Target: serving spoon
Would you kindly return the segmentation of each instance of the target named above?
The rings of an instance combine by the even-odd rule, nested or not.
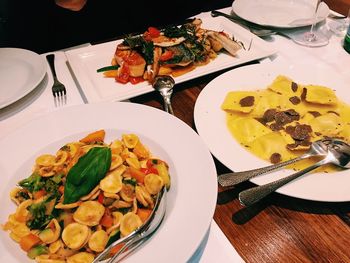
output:
[[[246,171],[238,172],[232,172],[219,175],[218,180],[219,184],[224,187],[233,186],[244,181],[246,181],[254,177],[271,172],[286,166],[305,159],[316,156],[326,156],[328,151],[326,146],[330,143],[330,139],[324,139],[313,142],[311,145],[309,151],[300,156],[296,157],[296,158],[279,163],[265,167]]]
[[[340,140],[336,139],[329,140],[329,141],[327,154],[324,159],[304,169],[286,177],[282,178],[278,180],[267,184],[254,187],[241,192],[239,195],[239,199],[240,203],[244,206],[249,206],[255,203],[274,191],[288,183],[313,170],[323,165],[331,163],[335,165],[344,169],[350,169],[350,145]]]
[[[169,113],[173,115],[175,115],[174,114],[171,103],[171,96],[173,92],[173,88],[175,84],[175,83],[174,79],[170,76],[166,75],[160,75],[156,76],[154,81],[152,85],[154,89],[158,91],[163,98],[164,104],[164,110]]]

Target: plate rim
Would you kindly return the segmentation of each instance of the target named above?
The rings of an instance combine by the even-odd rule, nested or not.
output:
[[[259,64],[249,65],[228,71],[209,82],[199,95],[196,102],[194,110],[194,121],[198,133],[206,143],[211,152],[215,157],[219,161],[224,165],[233,171],[238,169],[233,165],[231,159],[225,157],[222,151],[215,144],[208,136],[203,128],[206,124],[204,123],[211,123],[211,125],[216,125],[212,118],[205,116],[210,114],[210,108],[204,108],[203,98],[213,95],[210,91],[214,84],[226,76],[242,74],[242,71],[246,71],[250,73],[251,79],[254,79],[254,72],[258,72],[261,68],[264,75],[275,76],[275,72],[271,72],[270,70],[286,69],[290,66],[284,64],[276,63],[265,63]],[[349,191],[337,192],[332,192],[333,197],[323,196],[319,189],[315,188],[314,193],[307,193],[304,189],[299,190],[295,193],[294,186],[305,187],[305,183],[314,180],[314,176],[321,175],[318,173],[303,176],[304,186],[300,183],[299,179],[290,183],[290,184],[280,188],[276,192],[290,197],[313,201],[328,202],[346,202],[350,201],[350,195]],[[279,176],[275,178],[277,179],[292,173],[292,170],[286,169],[282,169],[282,170],[250,179],[250,181],[257,185],[264,184],[274,180],[274,176]],[[257,162],[254,167],[248,166],[245,170],[262,167],[270,164],[270,163],[261,159],[246,151],[242,151],[245,158],[251,158],[253,162]],[[228,130],[225,123],[222,125],[225,125],[225,137],[229,136],[232,141],[231,143],[239,146]],[[347,171],[342,171],[336,174],[341,178],[345,177]],[[250,83],[251,88],[245,90],[253,90],[262,88]],[[342,86],[346,87],[346,81],[342,78],[338,81]],[[345,101],[350,104],[350,96]],[[211,102],[214,102],[213,96],[211,96]],[[342,89],[341,94],[347,91]],[[215,92],[221,92],[217,88]],[[243,150],[242,145],[238,149]],[[326,70],[324,67],[320,70]],[[221,102],[223,101],[224,97],[223,95]],[[224,120],[226,116],[222,115]],[[224,136],[221,132],[220,136]],[[319,179],[324,180],[323,178],[317,178]],[[295,69],[299,70],[297,66]],[[347,192],[346,196],[343,195]],[[216,107],[220,108],[220,105]],[[340,75],[335,72],[335,74]]]
[[[232,12],[236,14],[238,16],[247,21],[258,25],[275,28],[288,29],[294,29],[311,25],[311,23],[309,22],[302,23],[293,25],[294,24],[276,25],[278,24],[266,23],[259,23],[258,21],[250,19],[240,13],[239,10],[237,13],[237,6],[247,0],[237,0],[232,2]],[[324,21],[327,17],[330,11],[329,6],[324,2],[319,3],[324,10],[324,16],[319,17],[318,15],[317,19],[317,23]]]
[[[8,47],[4,48],[0,48],[1,51],[15,53],[21,52],[19,53],[25,54],[33,58],[34,57],[38,59],[39,62],[40,60],[40,65],[36,64],[35,63],[34,65],[32,60],[25,60],[32,65],[35,70],[40,69],[36,72],[38,72],[38,76],[37,80],[33,81],[33,84],[29,87],[19,96],[15,97],[12,99],[4,103],[0,103],[0,109],[2,109],[16,102],[24,97],[36,88],[41,82],[44,78],[47,72],[47,65],[45,62],[44,58],[39,54],[33,51],[27,49],[17,48],[11,48]]]

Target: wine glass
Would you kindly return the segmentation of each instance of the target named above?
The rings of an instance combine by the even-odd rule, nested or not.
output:
[[[320,3],[322,2],[321,0],[317,0],[317,2],[313,19],[313,22],[309,31],[308,32],[304,32],[297,34],[293,37],[293,41],[298,44],[310,47],[317,47],[326,45],[329,43],[329,39],[324,35],[320,32],[316,32],[315,29],[317,22],[317,15]]]
[[[339,21],[332,21],[329,23],[329,27],[331,31],[332,31],[338,36],[344,36],[346,33],[346,29],[347,31],[350,21],[350,8],[349,10],[346,18],[342,19]]]

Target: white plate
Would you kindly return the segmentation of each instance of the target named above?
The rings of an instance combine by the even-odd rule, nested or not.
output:
[[[97,73],[96,70],[102,67],[110,65],[110,63],[115,51],[117,43],[122,42],[119,40],[73,50],[66,52],[68,60],[84,94],[89,102],[112,101],[118,101],[123,100],[153,91],[152,86],[145,82],[134,85],[129,83],[124,85],[116,82],[113,78],[104,78],[102,73]],[[265,57],[271,55],[275,52],[271,47],[271,44],[259,38],[245,29],[222,17],[215,18],[207,17],[203,19],[203,28],[205,28],[219,31],[223,30],[229,34],[234,35],[235,39],[242,41],[247,48],[252,40],[251,50],[247,51],[243,50],[239,51],[237,57],[233,57],[226,54],[220,54],[215,60],[204,66],[199,67],[192,71],[176,78],[174,82],[179,83],[202,76],[206,74]]]
[[[29,176],[36,156],[43,153],[50,153],[54,152],[65,143],[80,138],[90,132],[102,128],[106,130],[106,142],[120,137],[122,133],[131,132],[139,135],[155,156],[159,156],[168,162],[172,181],[171,188],[168,194],[167,212],[166,217],[160,228],[150,240],[134,254],[127,258],[126,262],[186,262],[192,255],[200,244],[210,226],[216,203],[217,191],[216,170],[211,154],[202,140],[189,126],[171,115],[157,109],[142,105],[124,102],[95,104],[74,106],[53,112],[41,118],[37,119],[10,135],[4,140],[0,141],[0,160],[1,182],[0,188],[1,198],[1,208],[0,223],[5,222],[9,214],[14,212],[16,206],[9,200],[9,192],[21,178]],[[26,255],[10,237],[7,232],[0,230],[0,262],[31,262]]]
[[[325,85],[335,90],[338,98],[342,98],[345,102],[350,103],[350,98],[347,85],[340,75],[330,68],[322,67],[316,64],[312,66],[312,72],[309,65],[297,65],[283,66],[279,64],[269,63],[254,65],[238,68],[221,75],[209,83],[202,91],[196,101],[194,112],[194,118],[196,127],[199,134],[205,141],[213,155],[221,162],[230,169],[234,171],[242,171],[267,166],[269,163],[253,155],[241,146],[231,135],[226,125],[225,112],[219,109],[227,93],[233,90],[254,90],[266,88],[268,84],[271,84],[275,77],[280,74],[288,76],[298,83],[309,84],[316,84]],[[311,200],[322,201],[350,201],[350,193],[349,189],[350,177],[350,171],[342,171],[330,175],[314,173],[305,176],[277,190],[277,192],[290,196]],[[267,183],[292,173],[292,170],[285,169],[280,171],[258,177],[250,180],[259,185]]]
[[[0,109],[5,107],[27,95],[30,92],[39,84],[46,74],[46,64],[44,60],[40,55],[28,50],[16,48],[0,48]]]
[[[262,0],[235,0],[232,5],[233,12],[242,18],[253,23],[265,26],[288,28],[293,28],[311,25],[314,21],[314,16],[316,5],[316,1],[304,0],[268,0],[270,1]],[[324,20],[328,15],[330,10],[326,3],[321,2],[317,16],[317,22]]]

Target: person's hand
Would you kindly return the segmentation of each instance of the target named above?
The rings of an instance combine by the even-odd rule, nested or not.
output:
[[[85,5],[87,1],[88,0],[55,0],[55,3],[59,6],[63,8],[70,9],[68,10],[75,11],[80,11]]]

